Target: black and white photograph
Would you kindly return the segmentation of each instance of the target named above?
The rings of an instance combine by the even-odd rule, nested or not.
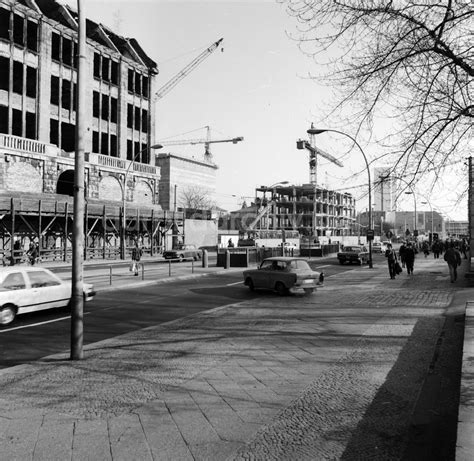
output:
[[[469,251],[474,242],[474,47],[474,3],[465,0],[0,0],[0,459],[24,461],[217,461],[244,460],[319,461],[328,460],[471,461],[474,456],[474,259]]]

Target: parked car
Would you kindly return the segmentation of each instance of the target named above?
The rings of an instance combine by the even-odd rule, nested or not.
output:
[[[287,257],[272,257],[264,259],[258,268],[254,269],[248,269],[243,272],[244,283],[250,290],[263,289],[274,290],[280,295],[284,295],[290,292],[303,292],[307,294],[311,293],[324,282],[324,273],[313,271],[305,260],[301,258]]]
[[[369,252],[365,246],[345,246],[343,250],[337,253],[337,258],[340,264],[347,262],[351,264],[354,262],[360,265],[368,263],[369,259]]]
[[[72,291],[71,282],[63,280],[46,268],[27,266],[12,266],[0,268],[0,326],[8,325],[15,321],[16,315],[46,309],[64,307],[69,305]],[[92,284],[83,283],[84,301],[90,301],[96,295]]]
[[[189,259],[197,260],[201,258],[201,251],[197,249],[195,245],[189,244],[182,244],[171,250],[163,251],[163,257],[166,259],[177,259],[181,261]]]
[[[382,253],[382,243],[380,242],[373,242],[372,245],[372,251],[375,253]]]

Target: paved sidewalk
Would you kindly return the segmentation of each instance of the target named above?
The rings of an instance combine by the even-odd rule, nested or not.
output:
[[[468,299],[474,299],[474,290],[461,280],[457,286],[449,283],[444,261],[419,259],[413,278],[403,274],[395,280],[389,280],[385,265],[347,272],[327,279],[325,286],[309,297],[261,294],[254,300],[237,303],[86,346],[84,360],[71,362],[66,352],[0,372],[0,458],[11,460],[135,460],[402,459],[410,418],[433,357],[446,315],[460,314]]]

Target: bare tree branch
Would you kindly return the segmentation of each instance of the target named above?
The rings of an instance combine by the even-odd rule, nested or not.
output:
[[[383,149],[375,160],[391,161],[395,175],[409,174],[413,181],[423,176],[426,171],[438,166],[440,171],[455,158],[462,158],[468,151],[468,143],[473,134],[474,105],[472,99],[474,72],[474,6],[470,0],[449,0],[437,3],[427,0],[276,0],[286,6],[288,13],[297,19],[296,39],[302,51],[324,67],[323,73],[314,77],[332,86],[336,90],[337,100],[326,110],[325,117],[336,128],[344,127],[357,135],[373,136],[374,121],[383,119],[391,122],[391,130],[378,140]]]

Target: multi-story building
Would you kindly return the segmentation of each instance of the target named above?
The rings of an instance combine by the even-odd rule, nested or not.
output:
[[[54,0],[0,0],[0,193],[3,197],[30,196],[41,200],[31,206],[30,214],[47,201],[52,200],[67,202],[73,194],[76,110],[77,54],[78,17],[76,11]],[[88,129],[85,133],[85,191],[89,211],[104,219],[116,219],[116,224],[107,226],[113,233],[127,203],[127,212],[137,218],[137,208],[148,210],[140,213],[140,219],[147,215],[167,227],[159,202],[160,169],[156,165],[154,152],[149,149],[154,143],[154,113],[152,97],[155,93],[155,77],[158,72],[157,65],[143,50],[135,39],[122,37],[101,24],[87,20],[86,58],[86,97],[85,118]],[[38,237],[45,234],[43,229],[31,221],[30,226]],[[13,205],[6,210],[2,209],[14,222]],[[104,204],[116,203],[106,213]],[[20,232],[13,223],[13,233]],[[125,229],[129,229],[127,214]]]
[[[439,238],[445,238],[447,230],[446,222],[441,214],[434,210],[432,211],[417,211],[415,216],[415,211],[402,211],[386,212],[374,211],[372,214],[372,227],[375,231],[375,235],[379,235],[384,239],[389,230],[394,237],[403,238],[408,235],[413,236],[415,228],[419,235],[429,236],[430,233],[438,234]],[[358,215],[357,220],[363,228],[368,227],[369,221],[368,211],[364,211]]]
[[[268,207],[268,211],[262,215],[257,227],[264,229],[298,230],[301,234],[323,236],[341,236],[352,235],[354,231],[355,215],[355,200],[350,193],[338,192],[319,187],[315,187],[311,183],[301,185],[277,185],[272,187],[262,186],[256,189],[256,203],[262,207]]]
[[[191,207],[210,208],[209,206],[205,207],[201,205],[214,203],[216,198],[216,175],[218,167],[211,161],[204,158],[200,160],[172,153],[157,154],[157,164],[160,168],[161,176],[159,191],[159,202],[163,209],[168,210],[175,210],[181,208]]]
[[[456,239],[469,238],[469,221],[458,221],[446,220],[446,232],[447,236]]]
[[[376,167],[374,170],[374,202],[373,206],[376,211],[388,212],[395,211],[396,185],[396,180],[390,177],[390,167]]]

